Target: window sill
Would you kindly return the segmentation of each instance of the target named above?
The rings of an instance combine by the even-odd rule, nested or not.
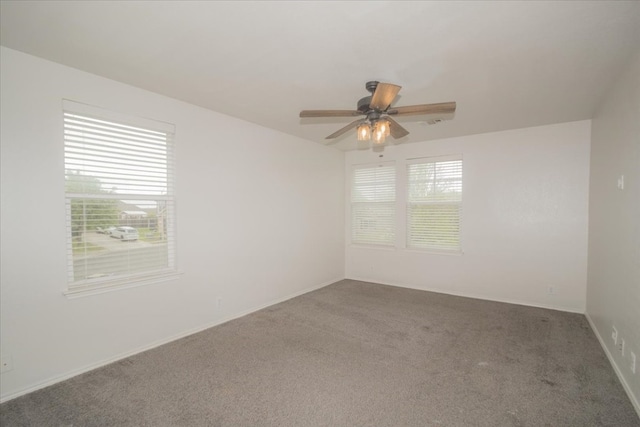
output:
[[[63,292],[68,299],[72,299],[128,289],[137,287],[150,285],[178,279],[184,272],[171,272],[169,273],[164,273],[151,276],[145,276],[133,278],[125,278],[93,284],[86,284],[88,285],[74,287]]]
[[[363,244],[355,244],[351,243],[348,247],[359,249],[369,249],[387,251],[395,251],[398,249],[394,246],[388,245],[377,245],[369,244],[371,245]]]
[[[465,253],[461,251],[449,250],[451,251],[443,250],[430,249],[410,248],[405,248],[405,252],[418,253],[429,255],[433,255],[456,256],[461,256]]]

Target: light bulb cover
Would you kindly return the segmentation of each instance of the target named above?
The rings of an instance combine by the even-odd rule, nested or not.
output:
[[[371,139],[371,128],[369,124],[368,123],[364,123],[360,125],[359,125],[357,129],[357,137],[358,141],[367,141]]]
[[[375,127],[375,132],[380,132],[386,137],[390,135],[390,125],[389,121],[383,119],[376,122]]]
[[[373,140],[376,145],[380,145],[384,144],[385,140],[385,134],[383,130],[379,129],[374,131],[373,136]]]

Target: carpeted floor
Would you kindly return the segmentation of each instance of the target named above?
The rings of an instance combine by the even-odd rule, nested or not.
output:
[[[361,282],[346,280],[2,404],[0,408],[0,425],[5,426],[505,426],[640,426],[640,421],[597,340],[583,315],[444,295]]]

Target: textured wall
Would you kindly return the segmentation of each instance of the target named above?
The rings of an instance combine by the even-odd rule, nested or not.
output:
[[[588,184],[590,121],[569,123],[387,147],[382,158],[370,151],[347,153],[347,178],[352,164],[374,162],[378,160],[395,161],[402,173],[406,159],[452,154],[463,154],[462,255],[440,255],[405,249],[404,231],[406,222],[404,206],[400,204],[397,214],[397,244],[395,249],[375,249],[349,245],[349,230],[347,230],[346,277],[441,292],[579,312],[584,312],[586,281]],[[398,195],[403,193],[404,179],[398,178]],[[347,198],[347,227],[349,227],[349,202]]]
[[[2,48],[1,75],[1,195],[1,340],[2,353],[12,356],[14,370],[2,374],[1,391],[3,399],[55,380],[279,300],[342,278],[344,274],[343,209],[343,156],[342,152],[106,79]],[[66,286],[66,253],[62,127],[62,98],[99,106],[114,111],[176,124],[178,263],[183,274],[178,280],[70,300],[61,294]]]
[[[640,52],[622,74],[601,105],[592,122],[592,139],[589,220],[589,254],[587,300],[587,313],[615,365],[635,398],[636,408],[640,414],[640,157]],[[625,340],[625,355],[617,350],[611,337],[613,326],[617,329],[619,337]],[[636,355],[636,374],[631,373],[631,351]],[[624,188],[619,190],[618,181],[624,175]]]

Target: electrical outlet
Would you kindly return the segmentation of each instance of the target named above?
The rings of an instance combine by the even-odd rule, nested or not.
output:
[[[555,290],[553,286],[548,286],[547,291],[548,295],[555,295]]]
[[[0,373],[4,373],[5,372],[10,371],[13,369],[13,365],[11,355],[6,354],[2,354],[1,356],[0,354]]]
[[[618,341],[617,346],[618,351],[620,351],[621,355],[624,356],[625,343],[624,339],[620,338]]]
[[[617,341],[618,333],[615,327],[612,327],[612,334],[611,336],[615,346],[616,344],[617,346]]]
[[[220,308],[222,303],[222,299],[221,297],[217,297],[216,300],[216,308]]]
[[[635,375],[636,371],[636,356],[634,352],[632,350],[630,353],[630,360],[631,358],[630,367],[631,370]]]

